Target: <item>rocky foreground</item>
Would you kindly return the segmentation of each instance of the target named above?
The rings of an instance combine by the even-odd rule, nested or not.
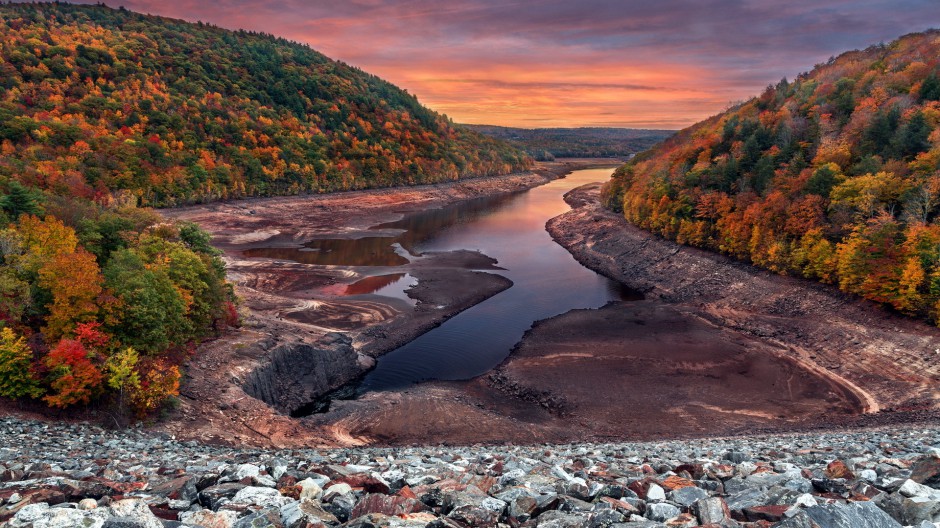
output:
[[[230,527],[500,527],[735,527],[838,528],[940,527],[940,475],[940,429],[934,428],[625,444],[588,444],[573,446],[429,447],[417,448],[265,451],[223,448],[131,431],[117,433],[85,425],[59,425],[3,417],[0,421],[0,518],[2,526],[44,528],[64,527],[157,528],[173,526]]]

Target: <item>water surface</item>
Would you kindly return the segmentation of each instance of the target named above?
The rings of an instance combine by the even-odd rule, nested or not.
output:
[[[473,201],[415,215],[380,227],[406,229],[408,234],[396,240],[411,253],[464,249],[477,250],[498,260],[498,265],[506,270],[497,272],[514,281],[512,287],[461,313],[411,342],[381,357],[375,367],[360,384],[358,392],[400,389],[420,381],[469,379],[487,372],[503,361],[533,322],[579,308],[598,308],[612,301],[638,298],[635,293],[627,291],[620,285],[582,266],[563,248],[553,241],[545,229],[546,221],[571,209],[562,198],[567,191],[585,184],[609,179],[612,169],[578,170],[563,178],[525,192],[492,200]]]

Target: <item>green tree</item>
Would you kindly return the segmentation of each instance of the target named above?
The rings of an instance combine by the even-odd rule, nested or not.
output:
[[[148,266],[141,256],[129,249],[115,251],[106,267],[104,273],[106,284],[124,304],[117,321],[109,325],[109,330],[123,343],[147,354],[158,354],[173,345],[180,344],[181,338],[185,336],[184,330],[190,326],[185,318],[186,304],[178,289],[164,269]]]
[[[24,186],[16,180],[12,180],[8,185],[8,193],[0,198],[0,207],[10,218],[15,219],[24,214],[38,215],[42,213],[41,200],[41,194]]]
[[[31,365],[33,357],[31,349],[27,345],[24,338],[18,335],[11,329],[7,327],[0,330],[0,396],[8,398],[37,397],[43,394],[38,381],[34,376]]]

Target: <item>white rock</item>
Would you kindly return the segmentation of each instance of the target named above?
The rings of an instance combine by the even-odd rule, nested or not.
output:
[[[551,469],[552,474],[558,478],[562,479],[569,482],[572,478],[560,465],[556,465]]]
[[[79,502],[77,506],[79,510],[91,510],[97,508],[98,505],[96,500],[92,498],[84,498]]]
[[[147,528],[163,528],[163,524],[161,520],[154,515],[144,501],[140,499],[126,499],[113,502],[108,506],[112,515],[119,517],[129,517],[141,522]]]
[[[108,512],[104,509],[97,509],[89,511],[85,511],[69,508],[50,508],[45,502],[26,506],[18,512],[8,523],[9,528],[73,528],[77,527],[88,528],[101,528],[109,516]]]
[[[270,488],[276,488],[277,485],[275,480],[269,476],[265,475],[260,475],[253,478],[253,482],[258,485]]]
[[[666,497],[664,489],[655,483],[651,483],[649,488],[647,492],[647,501],[652,502],[660,502],[665,501]]]
[[[239,505],[255,505],[261,507],[279,507],[293,500],[283,496],[275,489],[264,487],[249,486],[238,491],[232,499],[230,504]]]
[[[898,491],[903,495],[907,497],[921,497],[940,498],[940,491],[931,488],[915,482],[909,479],[908,478],[901,486]]]
[[[351,493],[352,489],[350,485],[346,483],[338,483],[340,484],[335,484],[326,489],[323,494],[323,498],[324,502],[328,502],[334,497],[340,495],[345,495]]]
[[[276,463],[271,470],[272,472],[272,476],[275,481],[277,480],[287,472],[288,468],[287,463]]]
[[[738,464],[735,470],[737,474],[742,477],[746,477],[752,474],[757,468],[756,463],[745,461]]]
[[[222,510],[215,512],[208,510],[203,510],[195,512],[184,512],[180,513],[179,518],[181,522],[188,525],[197,526],[208,528],[230,528],[234,525],[238,518],[238,513],[230,510]]]
[[[312,479],[307,478],[295,484],[301,488],[300,499],[305,499],[318,500],[323,493],[323,491],[319,484]]]
[[[864,469],[859,472],[858,475],[860,478],[872,483],[876,481],[878,477],[877,472],[871,469]]]

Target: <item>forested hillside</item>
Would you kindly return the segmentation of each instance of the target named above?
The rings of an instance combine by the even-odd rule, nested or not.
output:
[[[940,321],[940,69],[940,31],[908,35],[892,43],[846,53],[791,81],[770,86],[758,97],[685,130],[621,168],[602,193],[609,208],[622,209],[629,222],[679,242],[719,251],[777,272],[816,279],[908,313]]]
[[[446,181],[464,177],[507,173],[527,167],[529,159],[514,148],[452,124],[447,118],[421,106],[415,97],[378,78],[321,55],[306,46],[262,34],[238,32],[102,7],[39,3],[0,5],[0,192],[14,181],[52,193],[98,200],[123,189],[144,205],[169,206],[231,198],[319,192]]]
[[[464,125],[469,128],[488,136],[506,141],[539,160],[552,160],[557,157],[584,157],[588,158],[605,157],[627,157],[649,148],[672,135],[675,131],[642,129],[591,127],[569,128],[543,128],[529,129],[483,125]]]

